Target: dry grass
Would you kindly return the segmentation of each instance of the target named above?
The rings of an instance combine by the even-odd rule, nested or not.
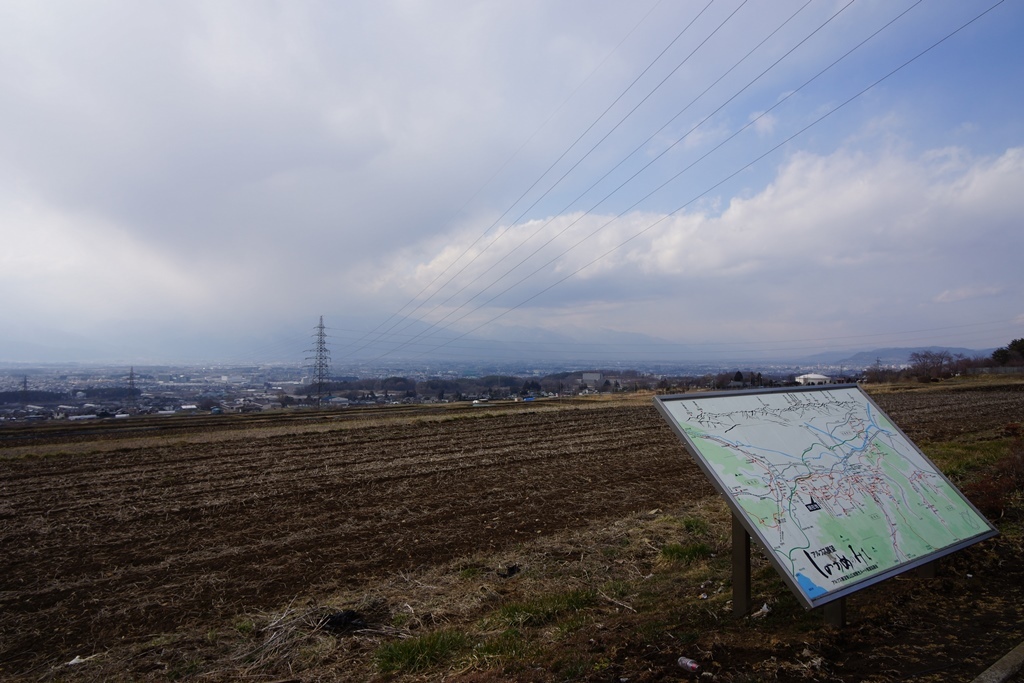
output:
[[[184,418],[179,416],[136,418],[146,420],[155,427],[153,435],[111,439],[94,437],[89,430],[83,430],[76,436],[64,437],[52,443],[37,440],[31,445],[17,445],[16,441],[0,442],[0,460],[33,457],[75,456],[181,445],[205,445],[230,442],[242,438],[255,442],[283,437],[323,434],[332,432],[431,423],[505,415],[511,413],[608,408],[623,405],[649,404],[652,392],[640,392],[524,402],[501,401],[489,404],[485,407],[474,407],[467,403],[444,404],[430,407],[430,412],[412,412],[407,415],[398,410],[389,412],[387,408],[352,408],[319,412],[310,410],[279,411],[277,415],[290,418],[303,417],[304,421],[291,420],[284,424],[266,423],[274,414],[260,414],[255,421],[243,415],[222,417],[216,429],[205,428],[202,421],[210,416]],[[170,442],[162,427],[181,430]],[[44,424],[46,428],[62,425],[59,421]],[[207,421],[206,427],[215,424]]]
[[[693,656],[716,681],[889,681],[905,676],[888,667],[870,676],[844,674],[842,666],[866,657],[855,644],[870,632],[881,638],[910,629],[914,650],[931,652],[940,662],[949,657],[923,603],[928,587],[910,580],[869,591],[851,604],[854,625],[846,638],[821,626],[820,617],[798,606],[759,554],[754,554],[755,602],[769,606],[761,618],[733,619],[730,599],[728,549],[729,515],[723,504],[716,502],[700,506],[637,513],[610,524],[589,526],[570,533],[540,539],[499,554],[474,554],[441,566],[389,575],[367,587],[335,592],[297,605],[298,599],[275,611],[241,615],[229,626],[199,634],[180,633],[163,636],[139,648],[114,648],[80,664],[60,668],[43,677],[52,680],[136,680],[149,677],[139,662],[151,662],[160,680],[234,681],[382,681],[414,683],[443,680],[479,683],[486,681],[603,681],[607,680],[674,681],[681,676],[672,664],[679,655]],[[343,635],[331,634],[320,627],[324,615],[347,607],[367,616],[368,628]],[[716,552],[686,563],[664,561],[664,548],[701,538]],[[978,613],[1007,613],[1008,605],[979,603],[969,609]],[[945,670],[919,680],[969,680],[973,667],[958,677]],[[706,523],[707,528],[693,535],[694,519]],[[521,570],[505,578],[511,565]]]
[[[912,392],[919,393],[930,393],[966,390],[1017,389],[1024,388],[1024,374],[1019,376],[1011,375],[983,374],[979,375],[966,375],[933,382],[920,382],[912,380],[862,385],[869,394],[886,394]]]
[[[682,610],[696,599],[713,620],[729,620],[729,591],[720,577],[727,568],[730,519],[727,509],[718,499],[669,511],[654,510],[625,517],[611,524],[587,526],[569,533],[542,538],[498,555],[477,553],[441,566],[399,573],[375,583],[369,593],[359,589],[338,592],[321,599],[332,608],[317,606],[299,610],[290,605],[275,614],[255,614],[248,618],[258,626],[237,647],[248,664],[231,675],[300,675],[315,669],[318,675],[340,676],[345,680],[369,680],[388,671],[409,680],[435,680],[441,672],[514,673],[528,660],[543,662],[546,668],[568,668],[563,649],[586,634],[610,629],[614,623],[646,620],[638,615],[664,611],[667,600]],[[351,608],[372,617],[372,627],[349,635],[346,643],[316,630],[315,623],[329,609]],[[679,543],[703,543],[709,550],[685,561],[665,560],[665,549]],[[601,670],[600,658],[576,657],[575,663],[588,671]],[[317,658],[309,655],[322,638],[333,638],[333,647],[320,643]],[[765,561],[755,557],[755,567],[762,567]]]
[[[289,605],[276,614],[257,614],[250,617],[258,626],[233,646],[252,661],[238,668],[206,673],[210,679],[293,680],[466,681],[679,680],[672,663],[680,655],[694,657],[717,681],[888,681],[904,675],[883,671],[863,678],[863,671],[844,678],[843,669],[859,657],[852,644],[870,630],[883,639],[919,620],[925,633],[910,634],[915,649],[932,637],[931,650],[945,657],[947,650],[928,625],[925,586],[910,578],[866,591],[853,597],[854,628],[847,637],[822,627],[821,616],[801,609],[760,554],[753,554],[754,601],[767,607],[758,616],[735,620],[731,608],[729,541],[731,518],[721,499],[630,515],[608,524],[589,525],[567,533],[538,539],[499,554],[474,554],[441,566],[394,574],[374,583],[371,590],[355,588],[323,596],[323,605],[297,610]],[[359,609],[371,618],[372,627],[340,638],[317,630],[316,620],[326,609]],[[709,550],[681,560],[665,549],[700,544]],[[978,613],[1008,609],[1004,603],[973,606]],[[1009,548],[1022,548],[1021,533],[1010,528]],[[964,680],[943,671],[937,680]],[[991,550],[982,550],[970,562],[979,562]]]

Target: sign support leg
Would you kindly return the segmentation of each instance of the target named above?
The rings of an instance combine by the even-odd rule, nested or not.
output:
[[[844,628],[846,621],[846,598],[842,597],[823,606],[825,624],[839,628]]]
[[[732,518],[732,555],[733,569],[732,573],[733,593],[733,613],[735,617],[743,617],[751,612],[751,583],[750,560],[750,536],[734,514]]]

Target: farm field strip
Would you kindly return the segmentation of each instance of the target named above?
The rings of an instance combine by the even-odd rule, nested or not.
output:
[[[350,442],[319,442],[312,446],[301,440],[284,448],[256,443],[249,449],[224,449],[219,455],[196,455],[194,448],[184,455],[172,449],[146,453],[146,462],[103,461],[68,469],[64,474],[75,475],[70,483],[60,484],[48,473],[41,478],[21,477],[13,473],[3,485],[8,498],[17,496],[20,489],[32,490],[37,498],[45,500],[45,493],[57,491],[66,503],[48,503],[48,513],[66,511],[78,492],[91,500],[104,479],[115,477],[125,494],[119,502],[123,504],[143,505],[168,484],[180,484],[181,495],[190,500],[200,493],[230,495],[250,487],[253,482],[238,477],[239,469],[259,471],[259,483],[269,483],[276,478],[287,479],[294,475],[306,477],[303,486],[314,488],[330,483],[362,484],[369,480],[419,476],[424,473],[538,461],[542,463],[565,451],[564,444],[547,445],[543,442],[534,442],[526,453],[522,447],[531,437],[532,431],[506,431],[501,442],[491,439],[466,446],[470,439],[460,440],[456,450],[452,450],[451,435],[435,440],[428,436],[416,441],[422,445],[415,453],[382,458],[382,440],[366,440],[358,444],[367,448],[353,449]],[[587,449],[634,441],[643,432],[622,429],[609,432],[590,430],[576,440],[576,448]],[[191,474],[201,465],[205,477],[197,479]],[[171,502],[164,491],[160,506]],[[336,482],[338,473],[345,478],[343,482]],[[567,452],[563,457],[576,457]]]
[[[601,405],[543,402],[530,404],[527,409],[521,404],[492,404],[482,411],[465,405],[433,406],[393,406],[320,412],[307,410],[293,412],[221,416],[200,415],[188,416],[135,417],[129,421],[68,424],[63,422],[32,425],[5,425],[0,431],[0,457],[12,458],[37,454],[42,450],[59,455],[79,455],[89,452],[132,450],[174,442],[191,443],[230,442],[241,438],[267,438],[283,435],[291,436],[349,429],[359,430],[384,424],[390,426],[418,422],[446,422],[457,419],[486,417],[513,412],[551,413],[566,409],[600,409]]]
[[[295,597],[321,594],[339,586],[357,586],[404,569],[439,564],[479,550],[501,551],[534,538],[631,513],[715,496],[713,489],[651,404],[580,409],[481,412],[437,419],[438,412],[403,412],[392,423],[356,424],[325,415],[275,422],[268,416],[217,425],[209,435],[201,418],[173,426],[166,438],[129,432],[62,429],[59,447],[70,452],[53,455],[54,435],[41,429],[38,447],[47,457],[6,457],[32,450],[31,433],[0,439],[0,630],[0,674],[29,672],[105,649],[111,642],[142,642],[156,634],[277,606]],[[1024,391],[993,391],[928,395],[912,392],[877,395],[875,399],[913,439],[958,435],[961,429],[996,432],[1024,416]]]
[[[700,476],[680,454],[678,442],[650,407],[476,416],[464,419],[247,439],[237,431],[237,439],[206,444],[183,443],[142,450],[2,461],[0,535],[4,547],[15,549],[0,564],[5,578],[0,594],[0,672],[13,661],[24,667],[42,657],[94,649],[110,638],[131,638],[176,628],[192,619],[222,617],[285,600],[313,589],[456,556],[479,547],[500,547],[588,520],[671,501],[682,475]],[[47,624],[66,623],[68,628],[49,634]]]

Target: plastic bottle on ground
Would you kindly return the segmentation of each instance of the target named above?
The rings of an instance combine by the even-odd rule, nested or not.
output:
[[[684,669],[691,672],[695,672],[699,670],[699,664],[695,660],[685,657],[679,657],[678,661],[678,665]]]

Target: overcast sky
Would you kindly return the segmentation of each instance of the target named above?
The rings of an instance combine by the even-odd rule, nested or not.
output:
[[[488,338],[542,343],[573,338],[611,359],[693,358],[711,348],[745,355],[937,344],[973,348],[996,347],[1024,334],[1024,4],[1008,0],[976,19],[997,0],[749,0],[601,2],[590,0],[263,2],[8,2],[0,10],[0,361],[120,360],[125,362],[301,360],[320,315],[325,317],[334,361],[395,355],[461,358],[486,356]]]

